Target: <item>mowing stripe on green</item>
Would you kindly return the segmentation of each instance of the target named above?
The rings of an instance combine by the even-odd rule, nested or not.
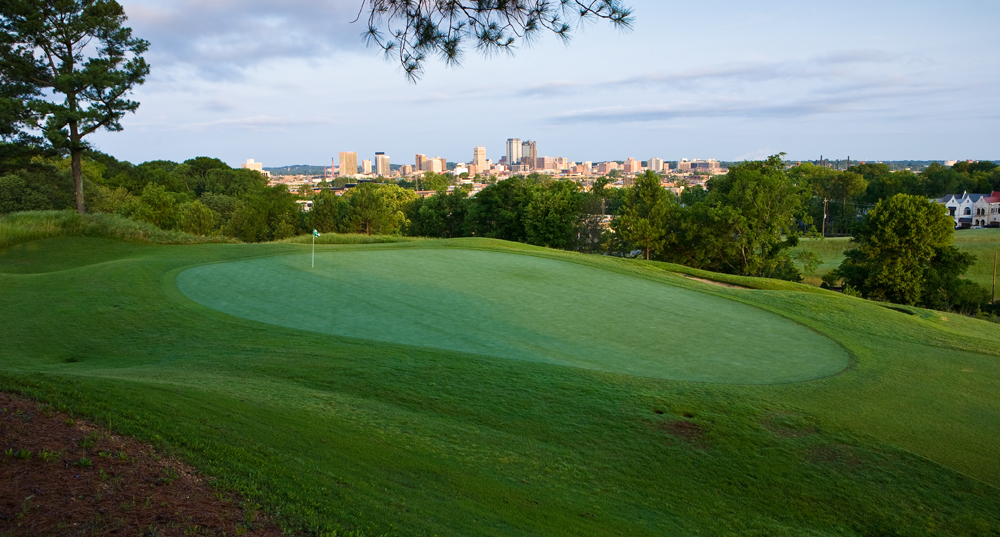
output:
[[[200,266],[181,272],[175,280],[181,292],[196,302],[231,315],[277,325],[330,334],[556,364],[649,377],[721,383],[775,383],[808,380],[837,373],[847,367],[850,358],[844,349],[828,338],[776,314],[716,296],[573,263],[524,255],[470,250],[424,249],[317,253],[315,269],[310,268],[310,255],[291,255]]]

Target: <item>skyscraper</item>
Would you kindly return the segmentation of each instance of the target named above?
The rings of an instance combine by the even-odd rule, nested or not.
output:
[[[416,154],[415,159],[415,171],[426,171],[426,165],[427,159],[426,155],[422,154]]]
[[[372,161],[367,159],[363,160],[362,161],[362,173],[366,175],[371,174],[372,170]]]
[[[519,164],[521,162],[522,152],[522,144],[520,139],[514,138],[506,140],[506,155],[507,159],[506,162],[508,166]]]
[[[536,143],[535,141],[528,140],[521,143],[521,164],[525,164],[529,166],[534,170],[536,163],[538,157]]]
[[[647,167],[648,169],[658,173],[664,171],[664,161],[659,158],[650,158],[647,162]]]
[[[388,177],[390,174],[390,158],[383,153],[385,152],[375,152],[375,172],[377,176]]]
[[[356,175],[358,172],[358,167],[357,152],[339,152],[339,162],[340,166],[339,175],[342,177],[350,177]]]
[[[478,146],[474,148],[474,153],[473,158],[471,164],[475,165],[479,171],[483,171],[488,169],[486,154],[486,150],[484,146]]]

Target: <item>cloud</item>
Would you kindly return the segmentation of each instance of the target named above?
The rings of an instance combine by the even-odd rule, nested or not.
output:
[[[264,130],[285,130],[292,127],[298,127],[308,125],[334,124],[327,118],[318,117],[304,118],[279,117],[262,115],[252,117],[238,118],[225,118],[213,121],[188,123],[175,126],[176,130],[191,131],[201,131],[226,127],[231,127],[241,130],[253,131]]]
[[[932,95],[942,90],[939,85],[916,85],[889,82],[881,84],[874,83],[839,89],[835,91],[812,91],[805,96],[786,100],[768,99],[739,99],[720,97],[709,100],[685,101],[668,104],[646,104],[627,106],[615,106],[576,110],[554,115],[549,118],[550,124],[597,123],[621,123],[663,121],[693,118],[731,118],[794,119],[826,114],[863,111],[878,112],[881,106],[891,105],[890,109],[897,109],[900,99]]]
[[[800,81],[850,77],[856,75],[864,64],[880,64],[893,61],[894,56],[878,50],[846,50],[803,59],[777,61],[755,61],[729,62],[674,72],[652,72],[617,79],[584,83],[570,80],[546,83],[521,89],[516,95],[520,97],[537,96],[553,97],[573,93],[588,92],[598,90],[619,90],[625,87],[645,87],[659,89],[689,89],[706,85],[733,84],[755,84],[777,81]]]
[[[242,70],[272,59],[328,57],[340,50],[360,50],[364,48],[360,35],[365,28],[364,20],[351,24],[358,14],[359,0],[328,0],[321,2],[306,0],[217,0],[210,2],[195,0],[136,0],[123,3],[135,35],[152,42],[147,58],[155,65],[184,64],[195,67],[202,75],[211,78],[238,78]]]

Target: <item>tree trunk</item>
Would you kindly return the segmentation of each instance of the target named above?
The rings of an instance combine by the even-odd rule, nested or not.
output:
[[[85,214],[84,194],[83,190],[82,167],[82,155],[80,150],[76,149],[71,149],[71,167],[74,186],[76,207],[79,214]]]

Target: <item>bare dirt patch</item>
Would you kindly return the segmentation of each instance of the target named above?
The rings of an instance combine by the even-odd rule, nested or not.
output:
[[[684,275],[686,278],[718,286],[730,288],[741,289],[747,289],[746,287],[708,279],[704,278],[697,277],[689,275]]]
[[[164,537],[186,535],[236,536],[278,536],[281,532],[253,511],[244,509],[239,498],[219,490],[192,468],[179,460],[158,455],[152,447],[53,411],[48,406],[0,392],[0,536],[118,536]]]
[[[682,420],[663,422],[659,427],[672,436],[685,442],[693,444],[700,444],[705,432],[704,428],[698,424],[690,421]]]

